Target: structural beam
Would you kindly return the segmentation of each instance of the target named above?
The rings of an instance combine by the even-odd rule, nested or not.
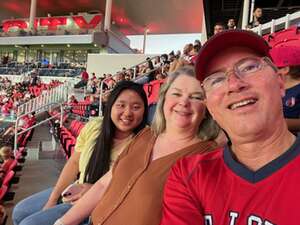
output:
[[[243,10],[242,25],[242,29],[245,29],[248,24],[249,18],[249,12],[250,0],[244,0]]]
[[[112,0],[106,0],[105,18],[104,21],[104,31],[107,31],[111,29],[111,20],[112,4]]]
[[[30,31],[35,31],[34,22],[36,16],[37,4],[37,0],[31,0],[30,14],[29,21],[29,27]]]

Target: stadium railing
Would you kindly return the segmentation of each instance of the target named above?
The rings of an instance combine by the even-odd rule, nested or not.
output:
[[[274,19],[269,22],[264,24],[260,24],[260,25],[256,27],[251,29],[254,32],[260,35],[264,35],[277,32],[278,31],[289,28],[292,25],[299,25],[300,21],[300,11],[299,11],[292,14],[288,14],[285,16],[278,19]]]
[[[52,89],[48,90],[44,93],[37,97],[19,106],[18,106],[16,115],[15,126],[15,130],[14,147],[15,153],[17,152],[18,136],[23,134],[36,127],[56,117],[60,117],[61,125],[62,127],[63,115],[63,104],[67,101],[69,92],[70,85],[66,82]],[[43,112],[51,110],[51,108],[55,107],[60,105],[61,112],[42,121],[30,127],[18,132],[18,128],[19,128],[18,124],[21,118],[33,113],[37,114]]]
[[[47,76],[60,77],[58,76],[65,77],[75,77],[80,75],[82,71],[82,69],[80,68],[67,69],[55,68],[36,68],[32,66],[20,65],[18,65],[14,67],[8,66],[0,66],[0,74],[3,75],[20,75],[32,72],[33,70],[37,70],[39,76]]]

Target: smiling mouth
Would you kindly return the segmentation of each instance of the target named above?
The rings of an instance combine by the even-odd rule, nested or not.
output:
[[[228,106],[229,109],[234,110],[238,108],[240,108],[246,106],[255,104],[257,101],[257,99],[252,98],[254,99],[249,99],[243,100],[239,102],[234,103]]]
[[[190,112],[186,112],[178,111],[174,110],[175,112],[181,116],[189,116],[192,114]]]
[[[128,125],[129,124],[133,121],[130,119],[121,119],[121,120],[123,123],[124,124]]]

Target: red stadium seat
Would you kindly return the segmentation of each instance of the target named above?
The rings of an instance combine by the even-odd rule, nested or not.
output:
[[[4,185],[9,186],[10,182],[14,176],[15,174],[15,172],[11,170],[11,171],[8,172],[5,176],[3,180],[2,185]]]
[[[293,26],[289,28],[275,33],[273,34],[267,35],[264,37],[269,43],[271,47],[286,46],[299,46],[300,48],[300,27],[294,26]]]
[[[3,200],[4,197],[8,190],[8,187],[6,185],[2,185],[0,189],[0,201]]]
[[[148,99],[148,105],[155,104],[157,102],[159,95],[160,88],[161,86],[165,81],[166,80],[155,80],[149,83],[144,85],[144,89],[146,92]]]
[[[18,163],[16,159],[13,161],[12,162],[9,167],[8,170],[9,171],[13,170],[17,165],[17,163]]]

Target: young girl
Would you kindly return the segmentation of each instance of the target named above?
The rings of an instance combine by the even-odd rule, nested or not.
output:
[[[31,196],[23,200],[16,205],[13,212],[13,221],[15,225],[42,225],[52,224],[72,207],[72,203],[78,200],[90,187],[94,183],[107,172],[108,172],[119,155],[135,135],[146,125],[147,111],[147,98],[142,86],[129,81],[119,82],[110,95],[105,110],[103,119],[99,118],[90,121],[83,129],[78,137],[74,153],[66,164],[54,188],[46,190]],[[78,173],[81,173],[76,185],[69,189],[65,190],[76,178]],[[64,203],[57,204],[60,197],[64,191]]]

